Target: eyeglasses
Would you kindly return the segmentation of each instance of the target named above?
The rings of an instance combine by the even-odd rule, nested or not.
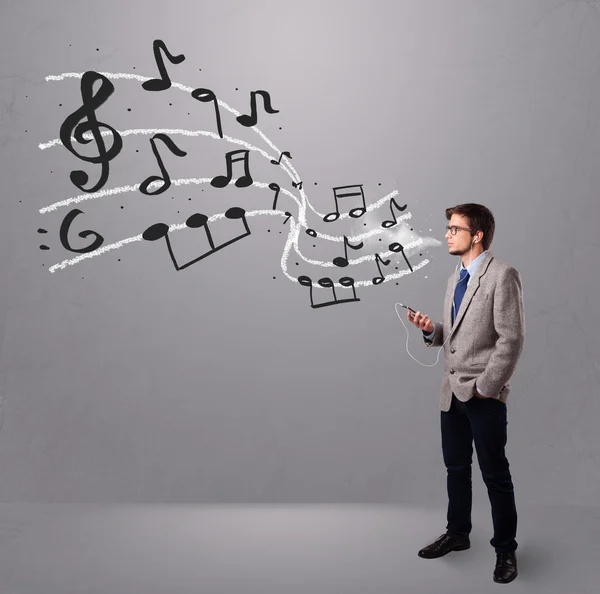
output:
[[[458,230],[464,230],[473,233],[472,229],[458,226],[447,226],[445,227],[446,231],[450,231],[452,235],[456,235]]]

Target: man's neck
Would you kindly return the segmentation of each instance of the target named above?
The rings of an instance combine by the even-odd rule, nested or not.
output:
[[[481,247],[477,250],[470,250],[466,253],[461,256],[461,259],[463,267],[466,268],[478,257],[485,251]]]

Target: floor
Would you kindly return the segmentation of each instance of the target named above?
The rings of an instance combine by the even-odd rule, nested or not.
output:
[[[519,509],[518,547],[517,554],[519,576],[511,584],[496,584],[491,580],[496,557],[490,542],[492,525],[489,507],[474,508],[470,549],[433,560],[420,559],[416,552],[445,532],[445,509],[351,505],[253,506],[51,504],[0,504],[0,594],[279,594],[292,593],[329,594],[405,594],[483,594],[502,591],[531,594],[598,594],[600,590],[600,507],[540,507]]]

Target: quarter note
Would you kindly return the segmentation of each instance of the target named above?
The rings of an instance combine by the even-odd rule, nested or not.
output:
[[[233,163],[240,161],[243,161],[244,169],[244,175],[238,178],[235,183],[235,186],[241,188],[250,186],[253,182],[249,169],[249,150],[244,149],[229,152],[225,154],[226,160],[227,171],[226,175],[214,177],[210,182],[213,187],[221,188],[225,187],[230,183],[232,176]]]
[[[401,208],[397,203],[393,197],[390,201],[390,209],[393,219],[394,220],[387,220],[382,223],[382,228],[389,228],[395,226],[397,223],[397,219],[394,213],[393,206],[395,206],[398,211],[404,211],[407,207],[407,203]]]
[[[193,90],[191,94],[193,98],[199,101],[204,103],[213,102],[214,106],[218,133],[221,139],[223,138],[223,134],[222,130],[220,112],[216,96],[213,91],[203,88],[198,88]]]
[[[146,195],[157,195],[166,191],[171,186],[171,181],[168,173],[164,165],[156,144],[156,140],[161,140],[173,154],[179,157],[187,156],[186,152],[178,148],[172,139],[164,133],[156,133],[150,140],[153,153],[158,163],[162,176],[149,176],[140,186],[139,191]],[[162,181],[163,183],[157,190],[153,191],[147,189],[153,182]]]
[[[302,190],[303,184],[303,182],[301,181],[297,182],[292,182],[292,186],[295,188],[297,188],[300,190]]]
[[[355,185],[351,185],[333,188],[335,205],[335,211],[326,215],[323,219],[326,222],[332,222],[338,219],[340,215],[338,199],[343,198],[359,196],[361,198],[362,206],[353,209],[349,211],[349,216],[353,218],[358,218],[366,212],[366,204],[362,184]]]
[[[95,112],[108,98],[114,91],[114,85],[102,74],[92,71],[87,71],[82,75],[80,87],[83,105],[66,118],[60,128],[60,138],[64,147],[80,159],[87,162],[101,165],[101,173],[100,178],[96,184],[89,188],[83,187],[89,182],[89,175],[83,170],[73,170],[70,174],[70,179],[75,186],[85,192],[94,192],[102,188],[108,179],[109,173],[109,163],[121,152],[123,145],[122,137],[114,128],[97,120]],[[94,156],[89,156],[79,153],[73,146],[71,139],[72,135],[79,144],[86,145],[92,141],[87,136],[90,131],[96,144],[98,155]],[[100,128],[105,128],[110,131],[112,138],[112,146],[107,150]],[[93,88],[94,84],[99,81],[102,83],[95,94]]]
[[[176,56],[171,54],[162,40],[155,40],[153,43],[153,51],[155,60],[157,64],[161,79],[151,79],[142,83],[142,87],[148,91],[160,91],[165,90],[171,87],[172,83],[166,69],[161,51],[165,54],[169,61],[174,64],[179,64],[185,60],[185,56],[182,54]]]
[[[247,127],[256,126],[257,120],[256,95],[260,95],[263,99],[265,112],[270,114],[279,113],[279,111],[272,108],[270,95],[267,91],[261,90],[251,92],[251,115],[239,115],[236,119],[240,124]]]
[[[389,259],[386,261],[382,260],[382,259],[378,253],[376,253],[375,259],[379,273],[379,276],[373,278],[373,285],[378,285],[384,282],[384,276],[381,271],[380,262],[385,266],[389,265],[390,261]]]
[[[271,163],[275,165],[280,165],[282,157],[285,156],[290,159],[292,158],[291,154],[289,152],[285,151],[280,154],[279,160],[277,160],[271,159]]]
[[[273,182],[268,185],[268,188],[274,191],[275,193],[272,208],[274,211],[276,208],[277,202],[280,191],[280,186],[276,183]]]
[[[346,303],[360,301],[360,299],[356,297],[356,293],[354,284],[355,282],[353,278],[349,277],[344,277],[339,279],[340,284],[345,287],[352,287],[353,293],[353,298],[338,299],[335,290],[334,283],[330,278],[326,277],[320,279],[316,282],[323,288],[331,288],[333,293],[333,300],[317,304],[314,303],[313,296],[313,292],[312,279],[307,276],[303,275],[298,277],[298,281],[300,285],[309,287],[309,292],[311,307],[315,309],[318,308],[336,305]]]
[[[225,213],[225,217],[230,220],[242,220],[245,232],[218,246],[215,246],[209,227],[208,218],[205,214],[200,213],[196,213],[190,216],[186,221],[186,226],[190,228],[204,228],[208,242],[211,249],[198,257],[184,264],[179,265],[174,254],[169,237],[169,226],[164,223],[156,223],[145,230],[142,235],[143,239],[147,241],[155,241],[164,238],[166,241],[168,251],[175,268],[177,271],[182,270],[245,237],[249,236],[251,232],[246,220],[244,208],[239,207],[231,207]]]
[[[396,253],[401,252],[405,260],[411,271],[412,273],[413,269],[404,252],[404,248],[401,244],[397,242],[394,242],[389,245],[389,250]]]
[[[351,244],[348,240],[347,236],[344,235],[344,249],[345,257],[338,257],[334,258],[333,263],[336,266],[341,267],[345,267],[349,265],[348,258],[348,253],[347,251],[348,247],[354,250],[362,249],[363,245],[363,241],[358,244]]]

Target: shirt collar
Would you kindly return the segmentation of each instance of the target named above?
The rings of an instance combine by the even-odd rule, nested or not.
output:
[[[470,263],[466,268],[469,274],[469,277],[473,277],[475,274],[479,265],[485,256],[488,250],[484,250],[481,254]],[[464,267],[461,260],[460,270],[464,269]]]

